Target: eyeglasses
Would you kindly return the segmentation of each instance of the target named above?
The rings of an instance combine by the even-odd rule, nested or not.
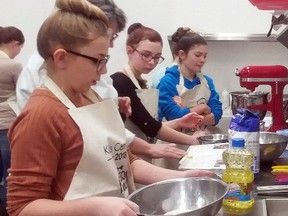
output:
[[[117,33],[113,35],[112,36],[110,40],[110,41],[114,41],[117,37],[118,38],[119,35]]]
[[[66,50],[66,52],[73,54],[77,56],[79,56],[90,60],[96,65],[96,69],[97,71],[101,71],[104,68],[108,61],[110,57],[109,55],[106,55],[104,58],[100,59],[85,55],[71,50]]]
[[[142,58],[143,61],[149,62],[153,59],[156,64],[159,64],[163,62],[165,58],[161,56],[153,56],[149,53],[147,52],[143,52],[142,50],[142,52],[136,49],[134,49]]]

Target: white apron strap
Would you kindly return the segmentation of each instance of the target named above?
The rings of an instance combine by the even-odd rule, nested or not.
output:
[[[52,79],[48,76],[47,75],[44,81],[44,84],[53,94],[57,96],[62,103],[68,108],[75,108],[75,106],[65,94]],[[91,89],[85,93],[85,96],[91,100],[93,102],[99,102],[103,101],[99,95]]]
[[[135,77],[135,76],[131,69],[129,65],[128,64],[124,66],[124,70],[127,74],[130,79],[131,79],[134,84],[138,89],[142,89],[139,84],[136,78]]]
[[[75,108],[75,106],[70,100],[64,93],[56,84],[49,76],[46,76],[44,81],[44,85],[56,96],[57,96],[60,101],[68,108]]]

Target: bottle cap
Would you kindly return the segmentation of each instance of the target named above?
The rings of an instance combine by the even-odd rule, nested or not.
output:
[[[242,138],[232,138],[232,147],[244,147],[245,145],[245,140]]]

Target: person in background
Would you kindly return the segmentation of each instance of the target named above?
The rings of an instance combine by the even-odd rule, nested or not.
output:
[[[143,80],[142,75],[150,73],[158,63],[160,63],[165,59],[161,56],[162,52],[162,39],[159,33],[156,31],[139,23],[133,23],[128,29],[128,37],[126,43],[126,50],[128,57],[128,64],[124,66],[123,70],[112,74],[113,84],[118,92],[119,96],[126,96],[130,97],[131,101],[132,112],[131,116],[127,119],[123,116],[126,127],[142,139],[147,139],[148,141],[155,142],[154,137],[156,137],[164,141],[187,145],[198,144],[197,137],[207,134],[202,131],[192,136],[187,135],[177,131],[173,125],[173,121],[162,123],[156,120],[157,118],[158,104],[158,91],[154,89],[147,89],[146,80]]]
[[[165,74],[167,68],[170,68],[166,66],[167,67],[163,67],[158,70],[154,72],[153,73],[151,81],[151,88],[157,89],[157,87],[161,79]],[[171,66],[169,67],[176,65],[178,65],[179,60],[177,54],[176,55],[173,51],[173,41],[169,41],[170,49],[172,53],[173,58],[173,62]]]
[[[143,139],[136,137],[127,130],[127,133],[131,135],[129,135],[129,140],[132,140],[130,147],[133,153],[140,155],[143,157],[162,158],[168,158],[179,159],[183,157],[186,152],[176,147],[176,145],[172,143],[165,145],[155,144],[157,145],[150,145]],[[109,18],[109,25],[111,36],[110,44],[110,48],[113,48],[114,44],[113,43],[118,36],[121,31],[123,31],[126,25],[126,17],[124,12],[111,0],[87,0],[91,3],[101,8]],[[116,90],[113,86],[111,76],[107,73],[102,75],[100,80],[97,84],[91,87],[104,99],[110,99],[108,98],[118,99],[118,104],[127,104],[127,100],[129,100],[129,107],[131,110],[130,103],[130,98],[124,96],[119,98]],[[184,127],[185,128],[190,126],[195,127],[199,125],[202,118],[194,114],[193,114],[181,119],[177,119],[172,123],[174,127],[179,129]],[[125,106],[119,105],[119,109],[121,113],[125,113]],[[131,114],[126,112],[125,116],[127,117]]]
[[[102,74],[106,73],[106,64],[109,58],[107,54],[110,42],[110,37],[108,31],[109,22],[103,11],[85,0],[56,0],[56,9],[43,23],[38,33],[37,40],[37,47],[47,69],[47,76],[42,86],[34,91],[28,101],[23,111],[16,119],[9,131],[12,152],[10,174],[8,178],[8,211],[10,216],[50,216],[61,215],[78,216],[115,215],[136,216],[140,208],[134,203],[124,198],[133,190],[134,181],[144,184],[148,184],[171,178],[205,175],[212,176],[213,172],[192,170],[176,171],[159,168],[138,158],[129,151],[126,144],[125,129],[115,102],[111,99],[103,101],[99,95],[89,87],[98,83]]]
[[[7,170],[10,166],[10,147],[7,136],[7,132],[12,123],[15,119],[18,112],[15,100],[16,100],[15,89],[17,80],[22,68],[22,65],[13,59],[20,53],[25,41],[24,35],[21,30],[13,26],[9,26],[7,27],[0,27],[0,134],[1,165],[2,167],[3,185],[1,195],[1,205],[6,207],[6,184]]]
[[[46,71],[43,59],[36,50],[30,58],[27,64],[22,71],[17,83],[16,94],[17,92],[17,99],[20,109],[23,109],[33,90],[41,85],[46,75]],[[131,143],[130,147],[134,153],[135,153],[154,158],[170,158],[179,159],[185,155],[185,151],[177,148],[175,144],[159,145],[151,145],[144,140],[140,139],[126,129],[127,137],[127,143]],[[126,27],[126,17],[124,12],[111,0],[88,0],[91,4],[97,5],[100,9],[104,11],[109,20],[110,48],[112,48],[115,40],[120,32]],[[118,105],[120,112],[125,113],[124,115],[129,116],[131,113],[130,98],[126,97],[118,97],[118,94],[112,84],[112,80],[107,73],[102,75],[100,80],[94,85],[91,87],[104,99],[113,98]],[[191,122],[187,125],[197,125],[200,119],[194,115],[186,117],[187,121],[182,121],[176,120],[175,123],[176,127],[186,127],[186,123]]]
[[[165,75],[166,69],[170,68],[168,67],[163,67],[161,68],[155,72],[153,72],[153,74],[151,84],[151,88],[153,88],[157,89],[157,87],[162,77]],[[175,66],[173,65],[178,65],[179,61],[178,53],[175,53],[174,50],[174,46],[175,46],[173,41],[169,39],[169,42],[170,50],[172,54],[173,58],[173,62],[171,66],[169,67]],[[184,28],[187,30],[192,31],[190,28]]]
[[[168,67],[163,67],[158,70],[154,72],[153,73],[151,84],[151,88],[157,89],[157,87],[160,81],[165,74],[167,68],[170,68]],[[171,66],[178,65],[178,57],[173,56],[173,62]]]
[[[188,114],[188,113],[195,112],[203,116],[204,118],[201,124],[206,125],[216,125],[222,116],[222,105],[219,99],[219,95],[216,90],[212,79],[208,76],[203,74],[201,70],[204,65],[205,64],[208,52],[208,48],[207,43],[203,37],[187,28],[180,27],[172,36],[172,38],[174,45],[174,52],[179,58],[179,64],[167,69],[157,88],[159,89],[159,119],[173,120],[179,118]]]
[[[7,135],[8,130],[16,118],[16,113],[18,112],[16,104],[16,85],[18,77],[22,69],[22,65],[13,59],[20,53],[25,41],[24,35],[21,30],[13,26],[8,26],[6,27],[0,27],[0,145],[1,159],[0,164],[2,167],[2,171],[1,175],[3,178],[3,184],[1,194],[1,205],[6,208],[6,186],[7,184],[6,179],[8,175],[7,171],[10,166],[10,146]]]

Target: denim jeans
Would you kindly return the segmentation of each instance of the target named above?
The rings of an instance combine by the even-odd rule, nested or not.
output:
[[[8,175],[8,168],[10,168],[10,157],[11,159],[10,152],[10,146],[7,135],[8,130],[0,130],[0,143],[1,159],[1,163],[3,167],[3,184],[1,194],[1,205],[4,207],[6,207],[6,201],[7,187],[7,183],[6,179]]]

